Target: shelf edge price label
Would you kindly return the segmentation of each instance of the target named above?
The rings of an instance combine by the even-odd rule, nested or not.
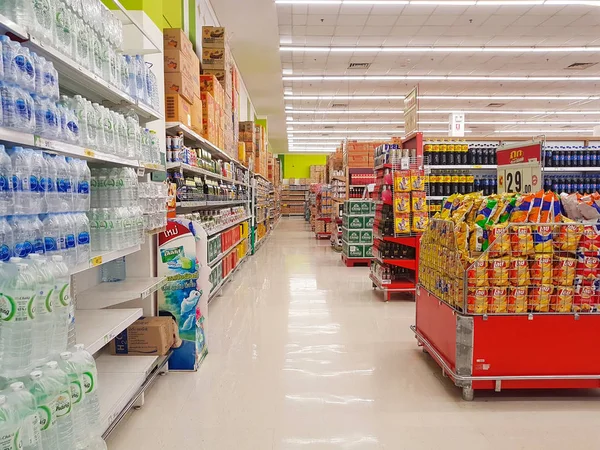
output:
[[[103,261],[102,256],[99,256],[92,258],[90,261],[91,266],[94,267],[101,265]]]
[[[498,167],[497,171],[498,183],[498,193],[526,193],[537,192],[542,186],[542,173],[541,166],[542,144],[535,142],[531,143],[499,147],[497,151]]]

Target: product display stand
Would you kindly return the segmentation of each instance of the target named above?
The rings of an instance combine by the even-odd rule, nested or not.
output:
[[[274,189],[273,183],[260,174],[254,174],[252,185],[252,207],[254,212],[252,224],[252,254],[254,254],[266,240],[272,231],[271,210],[273,209],[272,200],[270,200],[270,194]]]
[[[342,254],[341,259],[347,267],[353,267],[357,265],[371,265],[371,261],[373,249],[373,230],[375,209],[376,205],[371,199],[351,199],[343,203],[342,230]]]

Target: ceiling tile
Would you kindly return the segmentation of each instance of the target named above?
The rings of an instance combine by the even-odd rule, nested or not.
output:
[[[303,26],[307,24],[307,18],[308,16],[304,14],[294,14],[292,17],[292,24],[298,26]]]
[[[367,36],[379,36],[384,37],[390,34],[392,27],[390,26],[387,27],[383,26],[365,26],[361,34]]]
[[[419,31],[420,27],[407,26],[404,26],[400,27],[394,27],[391,32],[390,34],[393,36],[412,36],[416,35]]]
[[[342,5],[340,10],[340,14],[363,15],[369,15],[373,5]]]
[[[449,26],[457,21],[457,17],[453,15],[431,15],[427,20],[424,25],[427,26]]]
[[[321,15],[323,14],[315,15],[309,14],[308,17],[307,25],[312,26],[336,26],[338,17],[337,15]]]
[[[309,36],[324,36],[328,37],[333,36],[335,30],[335,26],[307,26],[306,29],[306,35]]]
[[[368,19],[366,25],[369,26],[393,26],[398,20],[398,16],[388,15],[389,16],[381,15],[371,15]]]
[[[356,37],[360,35],[360,31],[362,30],[362,27],[357,28],[356,26],[337,26],[335,29],[335,36],[352,36]]]
[[[337,25],[340,26],[358,26],[362,27],[366,24],[368,17],[367,15],[353,15],[343,14],[338,16]],[[357,34],[358,34],[360,30],[357,30]]]

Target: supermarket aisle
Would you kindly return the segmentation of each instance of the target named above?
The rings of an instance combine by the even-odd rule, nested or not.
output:
[[[561,449],[567,445],[578,450],[596,448],[595,441],[583,432],[594,428],[598,401],[591,396],[569,397],[541,396],[531,399],[513,394],[467,403],[460,400],[460,392],[440,376],[438,368],[417,348],[408,326],[414,322],[414,302],[381,303],[381,295],[372,292],[366,268],[345,268],[326,241],[316,241],[302,219],[284,219],[255,257],[250,258],[238,276],[210,306],[209,354],[198,373],[173,373],[161,379],[147,395],[145,407],[129,416],[109,441],[110,450],[190,448],[196,450],[369,449]]]

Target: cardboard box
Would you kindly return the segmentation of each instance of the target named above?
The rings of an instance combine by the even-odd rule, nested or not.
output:
[[[229,55],[226,49],[220,48],[203,48],[202,53],[202,60],[203,70],[219,70],[224,71],[229,68],[230,63],[229,60]]]
[[[189,103],[193,103],[194,99],[194,86],[192,80],[183,73],[165,73],[164,76],[165,90],[165,94],[178,94],[185,98]]]
[[[193,105],[191,107],[191,128],[198,133],[202,133],[203,129],[203,108],[201,100],[197,98]]]
[[[225,27],[202,26],[202,44],[203,48],[223,48],[227,42],[227,37]]]
[[[135,322],[111,341],[110,346],[110,350],[113,355],[126,355],[163,356],[167,354],[175,341],[177,330],[177,326],[171,317],[142,317]]]
[[[348,222],[348,228],[351,230],[361,229],[365,228],[365,222],[364,217],[357,216],[355,217],[349,217]]]
[[[192,105],[181,96],[177,94],[167,94],[165,97],[165,120],[169,122],[180,122],[191,128],[192,125]]]
[[[194,54],[193,46],[191,42],[183,30],[178,28],[164,28],[163,31],[163,37],[164,51],[171,50],[179,50],[189,55]]]
[[[373,234],[372,230],[364,230],[360,232],[360,242],[363,243],[368,244],[372,244],[373,242]]]
[[[349,243],[360,243],[360,236],[361,232],[356,230],[349,230],[345,228],[343,228],[343,237],[342,235],[343,240],[344,240]]]
[[[372,258],[373,256],[373,246],[372,244],[370,245],[365,245],[363,251],[365,259],[366,258]]]
[[[348,251],[347,256],[351,258],[362,258],[364,255],[364,246],[360,245],[355,245],[352,244],[348,245]]]

